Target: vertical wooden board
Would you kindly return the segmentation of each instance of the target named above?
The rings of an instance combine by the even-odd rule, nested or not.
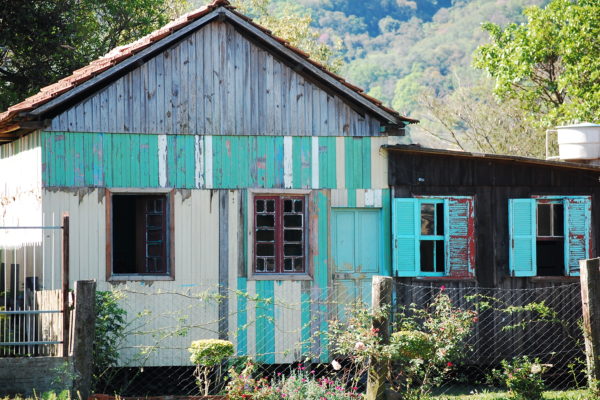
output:
[[[311,347],[311,289],[312,283],[304,280],[301,284],[301,317],[300,321],[301,325],[301,355],[303,359],[310,353]]]
[[[179,159],[178,158],[178,143],[180,136],[176,135],[168,135],[167,138],[167,186],[172,187],[179,187],[180,170],[178,163]]]
[[[312,142],[311,137],[302,137],[300,143],[301,148],[300,152],[301,162],[301,173],[300,188],[310,188],[312,179],[312,162],[311,157],[312,151]]]
[[[213,155],[212,159],[213,183],[215,188],[220,188],[224,187],[224,179],[223,166],[225,159],[223,153],[223,143],[225,139],[223,136],[212,136],[212,151]]]
[[[355,192],[355,207],[362,208],[366,206],[365,202],[365,198],[366,194],[365,189],[357,189],[353,192]]]
[[[172,83],[173,77],[173,61],[174,53],[172,47],[163,52],[163,65],[164,69],[163,78],[163,82],[164,92],[162,102],[163,102],[162,106],[164,111],[164,117],[162,127],[162,133],[168,134],[173,133],[172,130],[173,122],[172,124],[174,108],[173,107]]]
[[[391,193],[390,189],[384,189],[379,192],[379,198],[381,202],[382,212],[382,227],[383,253],[382,274],[388,276],[392,276],[391,245],[392,241],[391,222],[392,218],[391,211]],[[376,202],[376,207],[378,207]]]
[[[50,138],[51,134],[47,132],[41,131],[41,145],[42,149],[41,164],[41,170],[42,174],[41,181],[42,187],[49,186],[52,176],[50,173],[51,159],[52,155],[51,142]],[[0,161],[4,156],[4,149],[9,147],[0,147]]]
[[[204,141],[202,135],[194,135],[194,168],[195,188],[199,189],[204,187]]]
[[[210,24],[198,32],[202,35],[203,50],[203,78],[204,98],[203,98],[205,122],[204,127],[204,133],[207,134],[213,135],[215,132],[213,128],[214,124],[213,119],[213,107],[215,87],[213,81],[213,65],[212,48],[213,40],[212,36],[214,24]]]
[[[226,101],[222,101],[223,113],[225,117],[226,125],[224,134],[234,135],[237,133],[236,128],[236,120],[238,115],[243,111],[236,109],[236,84],[237,82],[235,77],[237,68],[237,60],[234,41],[234,27],[227,23],[224,24],[225,30],[225,67],[224,71],[226,74],[224,78],[226,94]]]
[[[268,165],[266,143],[267,145],[267,138],[263,137],[255,137],[257,153],[256,151],[257,177],[256,186],[262,188],[266,187],[266,178]]]
[[[204,81],[204,61],[205,57],[203,50],[205,36],[204,35],[205,29],[200,29],[195,34],[193,51],[195,52],[195,60],[193,74],[194,85],[193,88],[194,92],[192,96],[195,107],[192,117],[195,120],[193,133],[197,134],[205,134],[205,115],[204,104],[206,100],[204,96],[205,92]]]
[[[362,163],[362,170],[361,188],[372,188],[371,175],[371,164],[372,166],[371,157],[371,142],[372,138],[366,137],[368,138],[361,138],[360,140],[362,148],[359,157]]]
[[[346,182],[346,152],[345,145],[346,145],[344,137],[336,137],[335,149],[336,159],[336,168],[335,166],[337,188],[342,189],[347,187]]]
[[[234,118],[234,134],[247,134],[245,122],[248,115],[247,109],[244,107],[244,101],[247,95],[244,91],[244,84],[243,80],[246,68],[245,40],[232,28],[231,30],[233,51],[234,71],[234,85],[236,94],[234,99],[236,112]],[[249,102],[245,104],[250,104]]]
[[[299,345],[301,338],[301,315],[300,302],[301,296],[300,289],[301,283],[298,281],[276,281],[274,288],[274,296],[277,302],[275,309],[275,330],[276,338],[275,343],[276,363],[291,363],[297,360],[295,356],[302,349]]]
[[[350,189],[354,189],[359,187],[359,180],[362,176],[361,169],[361,160],[358,159],[357,154],[358,141],[361,140],[353,137],[344,137],[345,151],[345,162],[344,167],[346,188]]]
[[[308,135],[312,130],[312,126],[313,106],[311,102],[313,92],[310,84],[301,76],[295,73],[293,74],[297,76],[297,99],[298,113],[296,117],[298,118],[298,128],[295,134],[304,135]]]
[[[91,185],[96,186],[104,186],[104,170],[103,157],[104,159],[103,150],[103,139],[104,135],[100,133],[91,134],[91,150],[92,154],[91,156],[92,170]]]
[[[171,58],[170,62],[171,68],[171,94],[170,98],[172,103],[171,133],[179,133],[182,129],[182,122],[180,118],[182,117],[180,110],[182,106],[183,99],[182,94],[182,86],[187,84],[187,82],[181,82],[182,74],[182,69],[183,67],[181,59],[182,55],[181,53],[182,47],[180,42],[179,44],[173,47],[171,53]]]
[[[256,285],[258,281],[246,279],[246,288],[247,298],[246,311],[247,325],[246,332],[247,354],[254,357],[256,359],[257,350],[256,343],[257,328],[256,323],[256,303],[254,300],[250,300],[256,295]]]
[[[157,128],[156,119],[157,113],[156,100],[157,102],[156,93],[156,56],[147,61],[145,70],[143,74],[144,78],[144,84],[142,96],[145,100],[142,105],[143,109],[144,120],[142,127],[143,127],[142,132],[151,133],[157,133]]]
[[[280,92],[281,100],[281,124],[282,124],[280,132],[284,135],[290,135],[290,114],[289,110],[291,105],[290,94],[290,70],[285,64],[281,63],[281,88]]]
[[[370,137],[371,142],[370,149],[371,153],[370,157],[371,161],[371,187],[377,189],[383,189],[388,187],[388,162],[386,152],[380,148],[387,143],[387,137]]]
[[[320,138],[314,136],[310,138],[311,144],[311,156],[310,154],[311,162],[310,168],[311,170],[311,183],[310,187],[314,189],[320,188],[320,184],[319,180],[320,172],[319,164],[320,158],[319,144]]]
[[[273,135],[276,133],[275,128],[275,113],[273,112],[275,108],[274,89],[274,65],[275,61],[270,53],[263,53],[265,64],[265,71],[264,75],[265,87],[264,95],[266,99],[266,107],[261,115],[264,115],[266,122],[266,134]]]
[[[150,172],[148,168],[150,154],[149,151],[149,135],[145,134],[143,135],[139,135],[137,146],[138,150],[139,168],[139,174],[138,183],[139,187],[150,187]]]
[[[143,187],[143,184],[141,182],[145,173],[143,170],[141,163],[141,134],[133,134],[132,135],[128,135],[129,139],[129,146],[130,154],[129,156],[131,164],[131,171],[130,176],[128,182],[128,187]]]
[[[205,174],[204,178],[205,180],[205,188],[213,188],[213,146],[212,144],[213,140],[213,136],[204,136],[204,148],[205,160],[204,158]]]
[[[259,75],[260,67],[257,47],[249,44],[248,53],[249,60],[248,75],[249,87],[251,99],[251,102],[246,104],[254,104],[254,108],[255,112],[250,112],[250,129],[248,133],[255,135],[259,134],[260,128],[260,120],[262,120],[259,114],[261,110],[260,107],[260,100],[261,98],[259,82]]]
[[[89,187],[94,185],[93,176],[94,161],[94,157],[92,145],[93,133],[87,133],[82,135],[81,156],[81,162],[83,165],[81,180],[81,186],[85,186]]]
[[[110,160],[113,170],[113,186],[118,187],[123,187],[123,176],[126,171],[124,171],[123,160],[123,153],[122,140],[121,140],[123,136],[118,134],[112,134],[111,137],[111,147]]]
[[[285,146],[284,172],[285,174],[284,179],[286,179],[285,186],[287,188],[303,188],[303,168],[302,157],[303,145],[301,136],[296,136],[292,137],[284,137],[284,147],[289,138],[292,144],[290,147]],[[290,154],[291,152],[291,181],[290,178],[288,163]]]
[[[328,260],[329,256],[328,251],[329,247],[329,210],[328,199],[325,193],[321,191],[316,194],[316,203],[318,210],[318,253],[315,262],[315,282],[320,291],[320,295],[322,299],[327,299],[329,283],[328,279],[329,275]],[[320,332],[327,332],[328,326],[327,320],[328,312],[326,304],[321,304],[319,312],[321,314],[320,319]],[[327,338],[321,334],[321,362],[329,362]]]
[[[252,104],[257,105],[251,101],[253,101],[254,92],[252,94],[251,70],[256,67],[252,64],[251,54],[252,54],[250,49],[251,45],[250,42],[238,35],[237,38],[239,44],[241,42],[243,54],[243,68],[240,74],[242,80],[242,84],[240,87],[242,88],[243,98],[241,95],[241,103],[240,108],[244,114],[241,120],[241,125],[240,130],[245,134],[256,134],[252,121],[254,113],[251,112],[249,106]]]
[[[158,135],[157,152],[158,164],[158,179],[159,187],[166,187],[168,183],[168,161],[167,163],[168,155],[168,146],[167,135]]]
[[[227,269],[228,281],[228,289],[226,293],[228,301],[227,313],[226,317],[228,321],[228,339],[236,344],[237,334],[236,336],[237,322],[237,298],[234,294],[237,288],[238,272],[238,264],[240,255],[239,240],[239,234],[244,229],[240,225],[240,191],[231,191],[229,194],[229,210],[228,233],[229,253]]]
[[[212,103],[213,134],[218,135],[222,134],[223,123],[221,113],[221,105],[223,100],[222,95],[222,72],[225,71],[221,57],[222,49],[222,39],[221,34],[223,23],[221,22],[215,22],[210,25],[212,30],[212,51],[209,55],[212,57],[211,72],[213,87],[213,105]]]
[[[182,66],[181,77],[181,90],[179,114],[179,120],[180,128],[179,133],[194,133],[193,120],[193,115],[195,118],[195,80],[192,73],[195,53],[194,48],[195,44],[194,35],[189,35],[180,45],[180,51],[181,57],[180,62]]]
[[[135,149],[135,144],[137,135],[125,135],[121,134],[121,143],[123,147],[123,165],[125,168],[124,175],[124,179],[123,183],[124,187],[132,187],[134,184],[136,179],[139,174],[139,165],[137,157],[138,154],[134,153]]]
[[[283,188],[285,180],[285,150],[284,137],[279,137],[277,136],[272,139],[274,147],[274,153],[272,154],[273,160],[272,164],[273,168],[274,180],[271,187]]]
[[[159,187],[159,135],[143,135],[146,141],[148,146],[148,164],[146,165],[146,169],[148,172],[148,187]]]
[[[165,54],[160,54],[155,57],[156,61],[156,112],[155,116],[156,120],[156,133],[165,133],[164,126],[166,117],[165,90]]]
[[[283,108],[282,99],[282,65],[278,60],[273,59],[273,84],[272,91],[273,105],[272,112],[274,117],[273,120],[273,133],[283,132],[282,121],[282,106]]]
[[[145,117],[142,112],[142,102],[145,103],[147,99],[143,94],[144,85],[143,84],[142,71],[146,69],[147,65],[144,64],[130,72],[130,98],[128,103],[130,104],[130,131],[138,133],[141,132],[145,132],[145,124],[143,121]]]
[[[275,363],[275,346],[274,305],[274,281],[256,281],[256,293],[258,296],[256,307],[256,356],[257,361],[270,364]]]
[[[101,135],[103,136],[102,143],[102,157],[104,169],[104,185],[108,187],[114,186],[113,173],[114,166],[113,162],[112,151],[112,135],[106,133]]]

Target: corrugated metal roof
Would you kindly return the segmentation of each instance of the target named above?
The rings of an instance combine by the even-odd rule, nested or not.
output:
[[[115,48],[100,58],[92,62],[88,65],[73,72],[73,74],[41,89],[38,93],[10,107],[4,112],[0,114],[0,134],[20,129],[19,122],[25,113],[30,112],[113,67],[141,51],[149,47],[156,42],[168,36],[220,7],[224,7],[278,41],[286,47],[302,57],[325,73],[332,77],[354,92],[358,93],[363,98],[387,113],[397,117],[399,121],[410,123],[416,123],[420,121],[402,116],[391,108],[385,106],[378,100],[365,94],[363,90],[347,82],[341,77],[329,71],[321,64],[309,58],[308,54],[293,46],[283,39],[275,36],[267,29],[255,23],[248,17],[236,11],[227,0],[214,0],[212,3],[183,15],[157,30],[131,43]]]

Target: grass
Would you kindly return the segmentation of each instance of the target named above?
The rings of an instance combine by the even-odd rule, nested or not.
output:
[[[507,392],[493,392],[485,392],[469,394],[446,394],[432,397],[432,399],[439,400],[505,400],[510,398]],[[597,400],[597,397],[586,390],[571,390],[567,391],[548,391],[544,392],[543,399],[546,400]]]

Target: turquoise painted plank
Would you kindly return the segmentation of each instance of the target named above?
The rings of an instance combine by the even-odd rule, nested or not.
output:
[[[249,167],[249,187],[258,187],[258,172],[261,166],[264,168],[264,162],[259,157],[257,146],[257,139],[254,135],[254,137],[249,137],[248,157]]]
[[[356,190],[354,189],[347,189],[347,207],[356,207]]]
[[[93,161],[92,166],[92,179],[93,185],[99,187],[104,186],[104,175],[103,152],[103,134],[99,133],[91,135],[92,139],[91,148]]]
[[[139,153],[140,175],[140,180],[139,182],[141,187],[149,187],[150,185],[149,156],[150,158],[149,149],[149,135],[140,135],[139,146]]]
[[[113,182],[114,187],[123,187],[124,177],[124,159],[123,150],[122,135],[112,134],[112,148]]]
[[[362,152],[361,156],[362,166],[362,185],[361,187],[366,189],[371,188],[371,174],[372,160],[371,153],[372,137],[365,137],[360,140],[362,143]]]
[[[322,192],[318,192],[315,197],[318,213],[318,247],[314,261],[315,271],[315,282],[321,293],[321,299],[328,299],[328,275],[329,275],[327,259],[328,239],[329,235],[328,224],[328,201],[326,195]],[[328,311],[325,303],[318,306],[320,308],[319,312],[322,316],[320,323],[320,332],[327,332],[328,326],[326,315]],[[322,334],[320,339],[321,345],[321,362],[328,362],[329,355],[326,335]]]
[[[256,292],[259,298],[256,304],[256,345],[257,361],[270,364],[275,363],[275,353],[274,304],[274,281],[256,281]]]
[[[354,149],[356,140],[352,137],[346,137],[344,139],[345,161],[344,170],[345,180],[345,188],[352,189],[357,187],[355,181],[356,176],[355,171],[355,153]]]
[[[238,139],[238,145],[236,151],[237,156],[233,159],[239,159],[239,165],[236,169],[239,173],[240,179],[237,186],[239,188],[247,187],[251,186],[250,172],[251,168],[250,161],[250,138],[247,136],[243,136]]]
[[[172,187],[177,187],[177,135],[167,135],[167,186]]]
[[[85,140],[86,134],[71,134],[73,149],[72,155],[74,168],[73,175],[74,173],[73,185],[77,187],[81,187],[85,185],[85,175],[86,165],[84,152]]]
[[[509,259],[509,269],[512,276],[520,277],[529,276],[535,276],[536,272],[536,199],[509,199],[509,232],[510,236]]]
[[[73,135],[69,133],[64,133],[64,157],[63,162],[65,166],[65,174],[63,182],[63,186],[73,186],[74,182],[74,168],[73,145],[72,141]]]
[[[283,163],[280,170],[277,169],[276,162],[276,156],[278,148],[278,144],[276,138],[270,137],[261,137],[265,142],[266,157],[267,161],[266,177],[265,184],[267,188],[278,187],[280,186],[276,185],[276,180],[279,175],[283,176]],[[283,154],[283,149],[281,149],[281,153]]]
[[[55,179],[54,186],[66,186],[66,170],[67,166],[65,162],[65,154],[66,148],[65,137],[65,133],[58,133],[53,136],[54,160],[54,164],[52,167],[55,174]]]
[[[301,188],[310,188],[312,184],[312,137],[301,137],[301,166],[302,170],[301,175]]]
[[[381,274],[387,276],[391,276],[392,272],[391,253],[392,240],[391,235],[391,193],[389,189],[382,189],[382,226],[383,254],[383,258]]]
[[[237,288],[239,292],[237,304],[237,356],[247,355],[247,283],[247,279],[244,277],[238,277],[237,282]]]
[[[185,160],[186,172],[185,187],[190,189],[195,188],[195,137],[192,135],[185,135]]]
[[[130,187],[143,187],[142,180],[143,171],[141,167],[141,154],[140,150],[141,135],[135,134],[130,136],[130,167],[131,173],[130,173],[128,182]]]
[[[274,145],[274,151],[273,155],[274,159],[273,166],[274,179],[273,184],[275,186],[269,186],[271,187],[284,188],[284,137],[273,137]]]
[[[103,160],[103,164],[105,168],[104,175],[104,182],[107,187],[114,186],[114,182],[113,175],[114,167],[112,149],[112,135],[108,134],[103,134],[102,147]]]
[[[148,152],[149,156],[148,160],[149,182],[149,187],[159,187],[159,172],[158,149],[158,135],[147,135],[146,137],[148,145]]]
[[[336,141],[335,137],[327,137],[328,146],[327,167],[327,176],[328,188],[337,188],[337,164]]]
[[[221,140],[221,158],[222,156],[221,164],[222,168],[221,173],[222,174],[221,179],[222,183],[220,187],[225,188],[229,188],[233,187],[232,178],[233,178],[231,164],[232,160],[231,151],[231,137],[224,136]]]
[[[53,166],[52,159],[52,149],[51,134],[47,132],[42,132],[41,136],[42,138],[42,186],[45,187],[51,186],[51,166]],[[3,151],[9,147],[7,146],[0,147]],[[4,159],[4,152],[2,155]]]
[[[292,188],[303,188],[302,181],[303,175],[302,171],[303,167],[302,158],[302,137],[296,136],[292,138]]]
[[[266,187],[266,178],[268,165],[267,160],[266,140],[262,137],[256,137],[257,147],[257,152],[258,162],[257,166],[258,170],[257,175],[257,186],[262,188]]]
[[[93,170],[94,162],[92,142],[93,142],[93,134],[86,134],[82,135],[83,143],[81,155],[82,155],[83,171],[83,186],[94,186],[93,177]]]
[[[215,188],[220,188],[224,187],[224,156],[223,152],[224,144],[224,137],[220,136],[213,136],[213,183]]]
[[[131,135],[120,135],[120,139],[122,148],[122,160],[123,174],[122,183],[123,187],[131,187],[133,178],[132,163],[132,159],[135,157],[132,157],[132,142]]]

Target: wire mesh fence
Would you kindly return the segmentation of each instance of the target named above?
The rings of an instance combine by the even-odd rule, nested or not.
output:
[[[241,367],[248,358],[254,359],[259,368],[253,375],[271,380],[297,374],[310,378],[343,382],[348,390],[360,392],[365,390],[367,379],[365,368],[353,362],[353,357],[335,352],[333,326],[341,327],[348,332],[358,331],[357,327],[344,325],[357,305],[357,293],[336,288],[315,288],[301,282],[285,282],[263,290],[260,283],[243,290],[224,290],[215,283],[193,288],[165,290],[142,285],[125,285],[118,288],[120,303],[128,312],[127,323],[119,346],[120,364],[98,372],[97,393],[117,393],[123,396],[201,395],[187,351],[192,340],[220,337],[234,342],[237,355],[213,371],[211,392],[216,394],[223,390],[229,368],[233,365]],[[444,369],[442,377],[433,383],[433,392],[446,393],[458,388],[478,388],[494,384],[489,378],[493,369],[500,367],[501,361],[523,356],[549,366],[543,376],[547,387],[564,388],[585,385],[583,339],[580,329],[581,306],[578,283],[531,289],[484,289],[476,287],[449,287],[430,285],[411,285],[397,282],[390,314],[396,330],[401,329],[403,319],[411,318],[419,324],[441,293],[448,298],[453,309],[469,311],[469,331],[460,345],[460,354]],[[403,377],[398,365],[393,363],[389,377],[393,380]],[[368,301],[369,295],[358,293],[359,297]],[[432,327],[425,324],[418,328],[424,331]],[[414,310],[424,310],[425,314],[415,315]]]

